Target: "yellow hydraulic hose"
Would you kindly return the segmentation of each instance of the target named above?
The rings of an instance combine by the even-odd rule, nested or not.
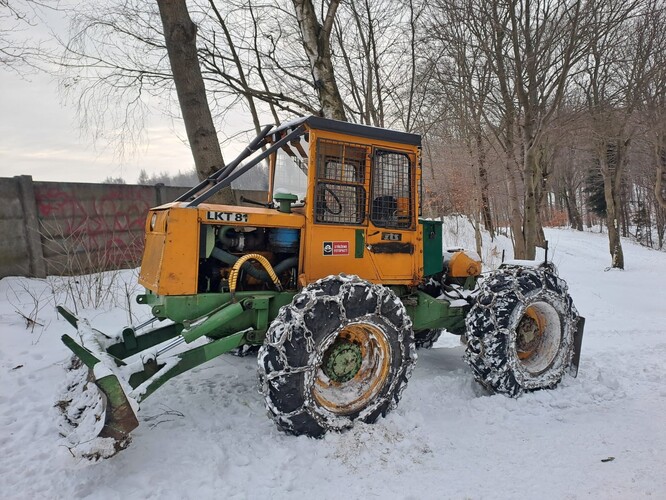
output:
[[[238,275],[241,267],[247,260],[256,260],[266,271],[276,286],[279,291],[282,291],[282,286],[273,268],[268,260],[263,256],[259,254],[246,254],[238,259],[233,265],[229,275],[229,287],[232,300],[235,300],[235,292],[237,284]]]

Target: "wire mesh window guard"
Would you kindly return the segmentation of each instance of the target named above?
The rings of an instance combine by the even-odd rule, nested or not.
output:
[[[319,223],[340,224],[363,224],[365,217],[366,194],[364,186],[367,148],[362,146],[323,140],[319,140],[317,151],[317,183],[315,191],[315,221]]]
[[[418,217],[422,217],[423,213],[424,188],[424,185],[422,173],[422,166],[419,160],[419,166],[418,170],[421,172],[421,176],[419,177],[418,198],[418,211],[417,213]]]
[[[370,217],[373,224],[379,227],[394,228],[407,228],[411,227],[413,215],[412,165],[408,154],[376,149],[374,156],[371,184],[371,210]]]

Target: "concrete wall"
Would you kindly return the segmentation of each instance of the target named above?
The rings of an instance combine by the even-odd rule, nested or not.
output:
[[[15,275],[28,275],[31,270],[27,238],[28,233],[26,223],[25,211],[22,205],[22,198],[20,188],[20,178],[0,179],[0,216],[0,276]]]
[[[0,178],[0,276],[23,276],[44,277],[49,274],[77,274],[138,265],[143,247],[143,231],[146,213],[149,208],[172,200],[187,189],[178,187],[44,182],[34,182],[29,175],[10,178]]]
[[[143,249],[146,214],[150,208],[172,201],[189,188],[185,187],[45,182],[34,182],[30,176],[19,176],[12,178],[0,178],[0,277],[11,276],[44,277],[48,275],[75,275],[113,269],[139,266]],[[242,196],[259,201],[266,200],[266,192],[257,191],[233,190],[238,205]]]
[[[112,269],[138,266],[143,248],[144,229],[146,214],[150,208],[171,200],[184,192],[186,188],[134,185],[34,182],[34,192],[45,271],[46,275],[73,275]]]
[[[139,264],[143,247],[143,234],[146,212],[150,208],[172,200],[187,189],[179,187],[45,182],[34,182],[29,175],[10,178],[0,178],[0,194],[2,201],[0,208],[0,276],[21,276],[44,277],[48,275],[68,275],[135,266]]]

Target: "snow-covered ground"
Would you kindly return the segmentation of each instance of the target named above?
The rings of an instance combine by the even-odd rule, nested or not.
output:
[[[55,314],[51,305],[53,286],[43,281],[6,278],[0,281],[0,498],[142,498],[299,498],[510,499],[586,498],[605,499],[666,498],[666,254],[624,242],[627,271],[605,271],[609,259],[605,235],[552,229],[547,231],[553,260],[568,283],[577,308],[587,320],[579,378],[566,378],[557,389],[529,394],[517,399],[489,395],[478,389],[462,359],[463,349],[454,336],[444,336],[432,350],[419,352],[419,360],[398,409],[374,425],[359,425],[350,431],[318,440],[281,434],[267,417],[256,387],[256,360],[225,355],[173,380],[144,402],[131,447],[109,460],[93,463],[73,458],[58,432],[57,411],[53,406],[64,379],[69,354],[58,338],[72,328]],[[127,313],[119,306],[100,312],[91,309],[83,313],[98,330],[117,330],[127,322]],[[473,246],[473,239],[466,241],[450,223],[444,233],[450,245]],[[38,299],[37,326],[29,330],[17,310],[29,317]],[[486,246],[483,253],[500,255],[507,242]]]

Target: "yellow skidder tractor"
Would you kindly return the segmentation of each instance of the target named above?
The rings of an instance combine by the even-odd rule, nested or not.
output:
[[[96,330],[61,306],[59,310],[77,330],[77,336],[63,335],[63,341],[75,354],[82,375],[70,382],[70,394],[60,404],[73,436],[84,427],[86,419],[94,423],[91,436],[106,440],[109,450],[88,455],[108,456],[128,445],[130,432],[138,425],[138,404],[172,377],[230,351],[258,349],[260,387],[269,413],[283,431],[315,437],[352,426],[355,421],[372,422],[397,405],[416,360],[416,347],[430,347],[442,329],[466,341],[466,358],[476,379],[490,391],[511,395],[556,386],[567,372],[576,376],[584,322],[573,305],[566,286],[550,263],[508,264],[480,279],[481,263],[475,254],[461,250],[442,252],[442,222],[421,219],[421,136],[309,116],[276,127],[269,126],[231,163],[171,203],[151,209],[146,220],[145,247],[139,280],[146,290],[136,301],[152,308],[152,321],[108,336]],[[268,166],[268,198],[244,201],[243,207],[207,203],[211,196],[260,163]],[[148,330],[148,324],[157,320],[164,325]]]

